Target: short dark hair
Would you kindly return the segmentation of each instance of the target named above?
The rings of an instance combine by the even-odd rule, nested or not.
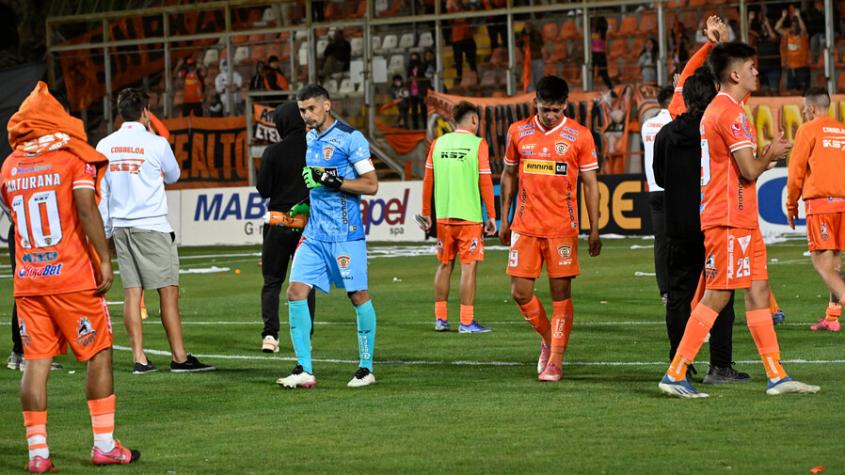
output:
[[[657,95],[657,100],[660,107],[666,109],[669,105],[674,95],[674,88],[670,86],[665,86],[660,89]]]
[[[469,114],[473,114],[480,115],[479,108],[474,104],[470,102],[466,101],[460,101],[451,109],[452,117],[455,123],[459,123]]]
[[[536,82],[536,97],[538,101],[546,103],[562,103],[566,101],[568,97],[569,89],[565,80],[555,76],[545,76]]]
[[[826,108],[830,107],[831,99],[828,92],[826,88],[820,87],[810,87],[803,94],[804,98],[809,100],[820,107]]]
[[[296,96],[297,101],[303,101],[314,98],[321,98],[324,100],[330,100],[330,96],[328,91],[322,86],[318,84],[308,84],[299,89]]]
[[[140,119],[144,110],[149,107],[149,97],[143,90],[135,88],[126,88],[119,92],[117,100],[117,106],[120,116],[126,121],[136,121]]]
[[[708,63],[712,73],[720,83],[727,83],[729,70],[737,61],[745,61],[749,59],[753,59],[757,54],[756,50],[747,44],[740,42],[732,42],[728,43],[721,43],[713,47],[708,59]]]
[[[717,94],[717,90],[714,77],[708,67],[704,66],[696,70],[694,74],[685,81],[682,94],[688,114],[702,114],[709,104]]]
[[[279,61],[279,58],[275,55],[271,55],[268,59],[268,63],[277,62]]]

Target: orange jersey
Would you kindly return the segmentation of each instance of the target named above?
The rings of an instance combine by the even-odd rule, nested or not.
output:
[[[83,188],[95,189],[96,167],[63,150],[52,151],[35,155],[30,155],[19,150],[12,153],[6,160],[0,172],[0,195],[6,207],[10,209],[16,232],[16,271],[14,277],[14,293],[16,297],[52,295],[91,290],[96,288],[95,278],[86,238],[74,204],[73,190]]]
[[[826,116],[817,118],[802,125],[797,131],[788,167],[787,194],[787,210],[797,210],[799,197],[804,199],[807,214],[839,213],[845,211],[845,124]]]
[[[788,33],[784,38],[784,61],[787,68],[792,69],[802,68],[810,66],[810,59],[809,52],[810,48],[809,39],[806,35],[795,35]]]
[[[516,210],[512,225],[513,232],[538,237],[558,237],[578,235],[577,185],[579,172],[593,171],[598,169],[595,145],[590,131],[573,120],[565,117],[559,125],[547,131],[536,117],[532,116],[512,124],[509,128],[504,163],[518,168],[518,184]],[[503,209],[502,215],[506,218],[508,211]]]
[[[736,151],[750,147],[756,155],[757,148],[756,132],[750,123],[741,104],[725,93],[719,93],[707,107],[701,121],[702,175],[701,180],[702,199],[700,209],[702,230],[717,226],[751,229],[758,229],[758,218],[756,188],[756,181],[749,182],[742,177],[733,155]]]

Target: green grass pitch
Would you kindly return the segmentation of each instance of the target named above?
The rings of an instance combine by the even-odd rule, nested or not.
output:
[[[489,250],[479,270],[476,316],[495,331],[481,336],[433,333],[432,279],[436,263],[431,255],[371,259],[369,285],[378,316],[375,374],[379,384],[355,391],[344,386],[358,365],[354,313],[342,291],[319,295],[314,350],[317,387],[312,390],[281,390],[274,381],[292,368],[286,307],[282,305],[282,351],[274,356],[260,353],[260,271],[256,248],[182,249],[182,269],[216,266],[233,269],[224,273],[182,275],[182,307],[186,348],[221,369],[215,373],[130,375],[131,361],[120,305],[111,307],[115,334],[115,381],[118,398],[117,437],[143,454],[138,464],[101,470],[110,473],[405,473],[750,474],[806,474],[814,466],[826,466],[825,473],[845,473],[845,411],[845,358],[842,351],[843,335],[811,333],[806,327],[823,313],[827,293],[811,266],[802,240],[769,246],[770,278],[788,323],[777,330],[786,367],[795,377],[823,387],[818,395],[765,396],[765,375],[744,322],[741,297],[738,301],[734,360],[754,378],[751,384],[700,388],[712,394],[707,400],[674,400],[661,395],[656,386],[667,364],[664,314],[653,277],[635,274],[652,271],[651,240],[633,239],[606,240],[601,257],[589,258],[581,245],[582,275],[573,283],[575,322],[560,384],[536,382],[537,338],[510,298],[504,250]],[[90,472],[91,432],[83,393],[85,368],[68,355],[59,358],[66,370],[52,373],[49,388],[49,441],[55,465],[66,473]],[[17,396],[19,373],[0,368],[0,472],[20,472],[26,461],[26,446]],[[151,316],[145,325],[145,348],[162,351],[169,349],[158,316],[156,295],[147,294]],[[4,359],[9,349],[10,278],[0,280],[1,349]],[[458,319],[456,274],[449,309],[454,324]],[[550,311],[546,278],[538,280],[537,292]],[[147,355],[160,368],[166,368],[169,356],[151,351]],[[122,301],[119,279],[107,298]],[[697,367],[706,371],[706,344]]]

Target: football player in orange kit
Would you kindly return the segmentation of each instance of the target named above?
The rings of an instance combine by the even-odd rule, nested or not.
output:
[[[542,338],[540,355],[537,368],[539,381],[559,381],[562,376],[562,358],[567,346],[573,320],[573,309],[571,297],[571,280],[579,274],[577,250],[579,229],[578,218],[577,186],[579,173],[584,185],[584,196],[590,223],[588,243],[590,256],[598,256],[602,247],[598,227],[598,203],[599,195],[596,176],[598,165],[593,138],[589,130],[564,115],[569,91],[567,83],[558,77],[546,76],[536,83],[535,115],[512,124],[509,128],[501,184],[502,226],[500,232],[500,242],[510,246],[507,272],[511,277],[512,295],[524,317]],[[545,261],[554,309],[550,324],[542,304],[534,293],[535,280],[539,277]],[[513,220],[509,223],[509,215],[515,192],[517,197]]]
[[[794,222],[798,215],[798,199],[803,197],[806,212],[809,249],[814,267],[831,292],[830,302],[824,318],[809,328],[814,331],[840,331],[839,317],[842,311],[842,302],[845,298],[845,281],[840,273],[841,265],[840,251],[845,249],[845,164],[845,125],[831,117],[828,111],[832,100],[824,88],[811,88],[805,93],[803,113],[807,122],[800,126],[796,134],[791,157],[789,161],[786,205],[789,225],[794,229]]]
[[[53,357],[66,352],[67,345],[71,346],[77,359],[88,362],[86,392],[94,436],[91,458],[94,464],[127,464],[139,459],[139,452],[125,448],[113,438],[116,401],[113,388],[112,359],[112,328],[104,295],[111,286],[113,277],[109,252],[96,200],[97,172],[107,163],[104,157],[87,144],[82,122],[70,116],[48,92],[46,84],[39,82],[35,89],[8,123],[10,145],[15,150],[4,162],[0,176],[0,203],[9,210],[15,224],[16,256],[16,271],[14,275],[14,293],[19,312],[26,367],[22,378],[20,396],[29,451],[28,471],[39,473],[53,470],[47,439],[47,382]]]
[[[705,235],[705,266],[706,288],[703,298],[693,310],[673,361],[658,387],[665,394],[682,398],[699,398],[709,396],[697,391],[686,379],[687,367],[695,358],[718,314],[727,305],[734,289],[744,289],[747,325],[764,364],[768,381],[767,394],[776,395],[787,393],[815,393],[820,387],[802,383],[789,377],[780,362],[780,351],[769,305],[769,293],[765,245],[759,230],[756,189],[756,179],[789,151],[790,147],[781,134],[758,156],[756,134],[745,113],[740,101],[758,88],[757,71],[755,65],[756,50],[743,43],[725,43],[714,46],[709,59],[710,67],[720,84],[720,91],[707,108],[701,121],[702,175],[701,227]]]

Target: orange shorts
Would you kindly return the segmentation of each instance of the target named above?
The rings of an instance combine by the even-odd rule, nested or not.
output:
[[[705,242],[705,265],[704,269],[706,289],[722,290],[743,289],[750,287],[753,280],[768,280],[766,247],[759,229],[747,229],[724,227],[715,227],[704,230]]]
[[[461,263],[470,263],[476,261],[480,261],[484,259],[484,246],[482,232],[482,224],[462,224],[458,225],[437,222],[437,252],[438,260],[443,263],[448,263],[453,261],[458,254]]]
[[[546,238],[522,235],[512,231],[507,274],[514,277],[535,278],[540,276],[543,263],[545,261],[548,278],[557,278],[574,277],[580,274],[577,252],[578,236]]]
[[[51,358],[65,353],[69,343],[78,361],[88,361],[99,352],[112,346],[112,329],[110,317],[105,299],[91,291],[86,291],[53,295],[16,297],[21,337],[23,343],[25,360]]]
[[[829,250],[840,251],[845,249],[845,213],[841,212],[837,213],[815,214],[807,215],[806,222],[808,236],[808,246],[810,252]]]

